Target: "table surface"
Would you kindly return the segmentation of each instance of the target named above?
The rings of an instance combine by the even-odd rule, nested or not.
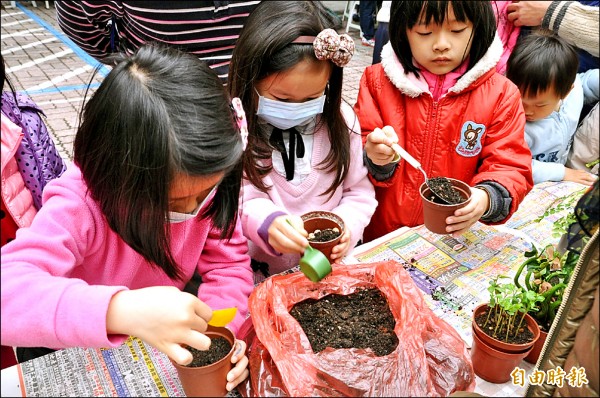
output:
[[[18,396],[185,396],[174,367],[164,354],[136,338],[129,338],[125,344],[113,349],[95,349],[73,348],[62,350],[4,369],[1,372],[1,397]],[[425,251],[439,261],[442,254],[456,262],[462,261],[466,264],[474,260],[467,255],[471,251],[486,250],[487,257],[508,256],[516,260],[507,247],[511,246],[513,250],[521,250],[515,239],[539,241],[550,238],[552,219],[545,226],[532,223],[532,219],[540,216],[546,210],[540,206],[540,198],[546,198],[547,207],[553,206],[557,197],[566,195],[581,189],[580,184],[568,185],[545,184],[528,196],[517,213],[506,226],[496,229],[479,225],[458,244],[447,236],[428,234],[420,227],[413,229],[404,228],[368,244],[357,247],[346,262],[360,261],[364,262],[381,261],[380,257],[387,249],[391,256],[413,256],[415,241],[421,241],[418,250],[423,251],[423,244],[431,246]],[[509,382],[501,384],[490,383],[476,377],[476,392],[486,396],[524,396],[525,386]],[[529,375],[535,366],[523,361],[519,367]],[[490,264],[491,258],[481,258],[482,262]],[[427,257],[418,260],[427,266]],[[468,336],[461,335],[469,347]],[[449,317],[449,323],[456,328],[453,319]],[[543,236],[534,235],[545,229]]]

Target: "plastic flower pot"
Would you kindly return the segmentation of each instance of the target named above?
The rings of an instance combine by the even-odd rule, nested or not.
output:
[[[344,231],[345,225],[342,219],[334,213],[326,211],[313,211],[300,216],[304,222],[304,228],[309,234],[314,232],[316,230],[324,230],[330,228],[339,228],[340,234],[337,238],[324,242],[317,242],[309,241],[310,245],[324,254],[327,259],[331,261],[330,257],[332,250],[339,242]]]
[[[427,229],[436,234],[447,234],[446,229],[446,218],[454,214],[456,210],[465,206],[468,204],[471,198],[471,193],[469,185],[459,180],[448,178],[454,189],[458,191],[464,201],[458,204],[444,204],[436,202],[432,198],[435,196],[425,182],[419,188],[421,199],[422,197],[424,224]]]
[[[492,383],[504,383],[510,380],[512,371],[516,368],[527,354],[531,351],[531,347],[526,351],[518,353],[507,353],[494,349],[481,340],[477,334],[473,333],[473,343],[471,349],[471,358],[475,374],[485,380]]]
[[[524,359],[528,362],[534,364],[536,364],[547,337],[548,333],[540,330],[540,336],[533,346],[532,350],[530,352]]]
[[[225,357],[214,363],[205,366],[199,367],[182,366],[171,360],[171,362],[177,371],[178,375],[186,396],[191,397],[212,397],[225,396],[228,392],[226,388],[227,381],[226,377],[228,372],[232,369],[233,365],[231,361],[235,346],[235,338],[232,332],[228,329],[224,327],[215,327],[209,325],[205,334],[212,339],[219,337],[223,337],[228,340],[231,345],[231,349]]]
[[[473,335],[477,335],[480,339],[488,345],[500,351],[510,353],[522,353],[531,349],[539,338],[540,334],[540,329],[535,319],[528,314],[526,314],[524,320],[528,328],[534,336],[531,342],[523,344],[514,344],[505,342],[494,338],[483,331],[475,321],[476,317],[488,309],[488,303],[484,303],[479,305],[474,309],[472,321],[472,325]]]

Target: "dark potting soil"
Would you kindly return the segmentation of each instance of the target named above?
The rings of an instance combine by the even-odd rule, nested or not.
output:
[[[322,352],[326,347],[339,348],[371,348],[376,356],[384,356],[394,351],[398,344],[398,339],[394,332],[395,320],[389,308],[388,302],[378,289],[363,289],[349,295],[328,295],[318,300],[308,299],[298,303],[291,309],[290,313],[299,323],[307,336],[312,348],[315,353]]]
[[[506,329],[499,331],[496,336],[492,335],[496,325],[489,321],[486,327],[482,326],[485,324],[487,317],[487,310],[475,317],[475,321],[484,332],[490,336],[498,340],[513,344],[524,344],[528,343],[532,341],[534,337],[533,333],[527,328],[525,321],[524,320],[522,325],[515,337],[514,333],[509,333],[507,340],[506,337]]]
[[[428,185],[430,189],[434,194],[431,198],[429,198],[432,202],[442,204],[458,204],[465,201],[465,200],[446,177],[433,177],[428,180]]]
[[[327,242],[335,239],[341,235],[340,231],[336,228],[328,228],[321,230],[316,230],[310,234],[309,234],[308,238],[309,242]]]
[[[193,359],[191,363],[185,366],[192,367],[200,367],[212,364],[227,356],[232,347],[229,341],[223,337],[212,337],[210,348],[207,350],[199,350],[192,347],[186,347],[193,354]]]

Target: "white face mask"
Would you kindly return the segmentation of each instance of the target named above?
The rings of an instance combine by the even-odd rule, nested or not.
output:
[[[257,92],[259,98],[257,114],[261,119],[275,127],[282,130],[286,130],[303,124],[318,114],[323,112],[326,94],[318,98],[300,103],[292,103],[273,100],[262,96]]]
[[[211,199],[218,185],[216,185],[209,193],[203,201],[190,213],[182,213],[169,211],[169,223],[177,223],[186,221],[193,218],[197,216],[201,209],[202,209],[209,199]]]

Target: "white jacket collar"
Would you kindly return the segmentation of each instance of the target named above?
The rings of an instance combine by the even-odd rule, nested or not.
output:
[[[391,43],[388,42],[382,49],[381,58],[381,63],[385,73],[395,87],[399,89],[404,94],[414,98],[425,92],[429,92],[428,86],[425,80],[422,76],[418,79],[411,73],[407,75],[392,48]],[[491,69],[495,68],[503,53],[503,45],[498,35],[496,34],[493,42],[485,54],[474,67],[463,75],[449,91],[450,92],[459,93],[467,88],[480,77]]]

